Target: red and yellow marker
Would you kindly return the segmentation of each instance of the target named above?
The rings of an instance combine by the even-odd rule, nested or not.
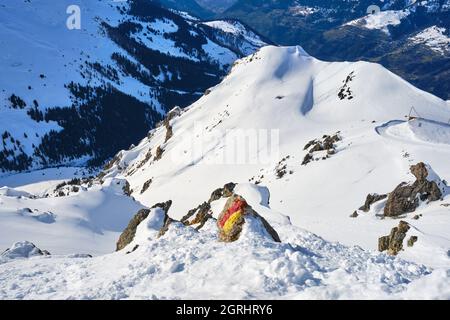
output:
[[[243,216],[245,208],[248,205],[245,201],[238,199],[234,201],[234,202],[231,206],[227,211],[219,222],[219,225],[225,233],[229,233],[232,229],[236,222]]]

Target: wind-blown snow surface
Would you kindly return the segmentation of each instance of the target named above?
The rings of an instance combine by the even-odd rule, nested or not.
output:
[[[212,222],[200,232],[176,224],[159,240],[152,238],[152,232],[145,233],[138,251],[127,255],[121,252],[88,259],[59,256],[9,260],[0,267],[0,297],[9,298],[234,298],[450,298],[449,286],[450,212],[450,197],[446,194],[444,200],[422,205],[416,212],[401,217],[413,226],[407,236],[418,235],[418,242],[395,258],[376,253],[378,237],[388,234],[399,220],[380,217],[383,202],[377,203],[370,212],[353,219],[348,216],[363,204],[367,193],[390,193],[400,182],[414,180],[408,167],[421,161],[428,163],[442,179],[450,181],[450,143],[446,139],[450,108],[447,102],[419,90],[380,66],[369,63],[332,63],[316,60],[298,47],[281,48],[267,47],[252,56],[239,61],[225,80],[201,99],[169,122],[174,134],[166,143],[166,126],[154,130],[137,146],[118,155],[118,160],[104,178],[105,184],[72,197],[33,199],[0,196],[9,209],[0,213],[1,227],[12,219],[12,211],[36,204],[62,206],[68,203],[73,207],[107,192],[115,186],[110,182],[128,180],[136,202],[122,202],[130,206],[126,211],[113,204],[98,219],[96,210],[103,205],[82,207],[92,224],[101,229],[116,231],[127,215],[135,214],[141,203],[149,207],[168,200],[174,201],[168,215],[178,219],[208,199],[213,190],[231,181],[239,183],[236,189],[252,207],[272,224],[282,239],[282,244],[272,243],[250,228],[237,243],[227,244],[217,242],[216,230]],[[338,132],[343,139],[335,145],[337,153],[325,160],[318,159],[302,167],[307,141]],[[24,221],[16,234],[1,237],[8,245],[27,239],[40,248],[49,250],[50,240],[46,243],[23,237],[28,224]],[[257,148],[240,147],[232,140],[244,136],[254,142],[257,135]],[[216,217],[224,205],[223,199],[212,203],[212,211]],[[412,105],[421,118],[406,124]],[[154,157],[159,146],[164,151],[160,160],[148,157],[149,150]],[[344,89],[352,93],[341,99],[338,94]],[[55,211],[57,221],[68,213]],[[117,223],[107,228],[111,214]],[[86,247],[72,252],[91,253]],[[42,229],[36,239],[46,239]],[[147,191],[142,186],[152,179]],[[417,214],[423,214],[419,221],[412,218]],[[277,174],[282,167],[285,171],[285,176]],[[125,198],[116,190],[115,197]]]
[[[239,240],[234,243],[220,243],[217,237],[217,226],[210,220],[200,232],[177,223],[173,224],[162,238],[156,239],[157,230],[162,226],[158,208],[138,227],[135,239],[141,246],[129,255],[123,251],[91,259],[87,258],[60,256],[12,260],[4,257],[0,262],[0,298],[30,299],[142,299],[188,298],[205,299],[274,299],[278,298],[301,299],[311,298],[342,299],[386,298],[391,297],[402,298],[412,294],[407,290],[411,284],[433,297],[446,297],[440,289],[442,282],[423,283],[423,277],[430,277],[428,268],[384,255],[367,252],[357,247],[349,248],[325,241],[319,237],[289,224],[274,223],[284,243],[275,243],[250,224],[246,224]],[[243,185],[238,190],[253,202],[258,191],[255,186]],[[32,275],[17,281],[18,274]],[[448,281],[445,274],[439,277],[439,281]],[[252,202],[259,210],[263,205]]]
[[[33,175],[29,174],[27,179],[31,182],[19,188],[0,187],[0,247],[2,252],[15,242],[26,240],[33,242],[37,246],[54,254],[68,254],[79,253],[97,255],[112,252],[119,236],[130,219],[143,206],[123,194],[123,181],[115,179],[108,179],[101,185],[95,185],[88,190],[82,188],[77,192],[65,197],[44,197],[44,193],[54,189],[60,180],[33,181]],[[47,174],[43,179],[51,179],[52,172],[40,171]],[[32,193],[19,190],[28,190]],[[26,181],[24,176],[21,181]]]

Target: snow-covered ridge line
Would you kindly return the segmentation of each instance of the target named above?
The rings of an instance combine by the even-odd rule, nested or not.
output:
[[[55,189],[53,181],[48,197],[34,199],[0,195],[0,233],[5,249],[13,243],[24,240],[24,232],[37,247],[58,253],[108,253],[94,258],[41,257],[8,261],[0,266],[1,294],[6,298],[150,299],[157,298],[328,298],[375,299],[425,298],[448,299],[448,272],[450,265],[448,231],[450,227],[450,195],[446,192],[431,194],[417,194],[415,187],[435,187],[422,179],[412,184],[398,184],[412,179],[411,166],[423,162],[441,177],[429,177],[443,190],[450,177],[450,144],[445,135],[450,114],[449,103],[420,90],[377,64],[362,62],[323,62],[309,55],[300,47],[282,47],[268,46],[237,62],[220,84],[210,88],[202,98],[184,110],[176,108],[137,145],[118,153],[91,186],[67,184]],[[238,183],[232,192],[243,197],[259,215],[266,219],[279,235],[281,244],[254,232],[257,228],[248,228],[235,243],[218,242],[218,227],[213,219],[217,217],[222,228],[239,218],[239,206],[223,221],[227,200],[215,189],[231,182]],[[138,228],[137,243],[111,255],[120,234],[137,212],[171,200],[169,218],[175,220],[163,234],[153,232],[161,226],[162,219],[149,220]],[[420,200],[412,213],[409,207],[396,218],[380,214],[389,199],[381,200],[366,212],[350,217],[369,193],[384,195],[406,188]],[[378,241],[399,225],[398,217],[409,227],[397,258],[378,253]],[[29,273],[31,266],[53,280],[49,283],[36,280],[11,287],[19,275]],[[210,216],[203,228],[189,227],[177,222],[204,210]],[[47,225],[33,217],[44,212],[53,212],[55,222]],[[14,190],[32,193],[38,187],[31,183]],[[81,280],[74,285],[60,282],[65,276]],[[114,272],[106,271],[105,265],[114,265]],[[217,270],[225,270],[224,275],[217,276]]]

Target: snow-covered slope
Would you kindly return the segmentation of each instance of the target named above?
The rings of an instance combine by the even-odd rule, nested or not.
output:
[[[414,36],[411,39],[413,43],[425,44],[433,50],[443,55],[449,54],[450,50],[450,40],[449,31],[445,28],[434,26],[432,26],[418,33]]]
[[[172,214],[179,218],[203,201],[214,188],[229,182],[254,182],[267,186],[270,190],[272,208],[291,217],[293,223],[315,232],[328,239],[340,241],[349,245],[360,245],[368,249],[376,249],[378,236],[390,231],[396,222],[369,215],[356,219],[348,219],[349,215],[363,203],[367,193],[388,193],[401,182],[410,180],[409,166],[420,161],[428,163],[445,179],[449,179],[450,174],[447,162],[450,150],[446,134],[450,117],[450,108],[446,102],[414,87],[377,64],[363,62],[351,63],[327,63],[313,58],[298,47],[277,48],[266,47],[256,54],[240,61],[225,80],[181,115],[169,122],[174,135],[166,142],[166,127],[162,126],[154,131],[135,148],[121,153],[116,164],[108,174],[128,179],[136,199],[147,205],[170,199],[174,201]],[[337,143],[336,154],[326,157],[326,152],[314,154],[317,160],[305,166],[301,163],[308,151],[303,150],[308,141],[339,132],[342,140]],[[436,231],[444,238],[449,226],[448,216],[441,214],[447,210],[436,203],[434,212],[413,223],[425,233]],[[402,129],[403,138],[392,138],[394,129],[383,131],[376,128],[391,125],[393,120],[405,121],[412,108],[423,118],[427,119],[421,126],[410,123],[408,131]],[[160,160],[153,159],[159,146],[164,151]],[[151,186],[143,191],[143,185],[151,179]],[[245,148],[248,139],[257,145]],[[449,246],[448,240],[443,240],[443,246]]]
[[[426,267],[381,254],[370,253],[358,247],[348,248],[342,245],[330,243],[313,234],[293,226],[288,222],[280,223],[272,222],[281,236],[282,243],[276,243],[269,239],[258,229],[246,224],[239,240],[233,243],[218,242],[216,225],[211,219],[199,232],[180,223],[173,223],[163,237],[157,238],[158,231],[162,225],[158,209],[139,225],[134,241],[141,245],[131,253],[126,250],[98,257],[90,258],[82,255],[60,256],[33,256],[29,251],[36,252],[36,248],[31,243],[17,243],[0,257],[0,298],[5,299],[232,299],[344,299],[429,298],[448,298],[448,292],[442,289],[449,281],[445,273],[433,273]],[[253,185],[239,185],[238,191],[258,210],[278,215],[267,206],[267,194],[262,193]],[[17,282],[17,273],[24,275],[39,273],[40,277],[23,277],[22,281]],[[263,200],[264,206],[258,203],[256,194]]]
[[[2,252],[13,243],[25,239],[34,243],[53,254],[69,254],[76,253],[96,255],[113,251],[118,237],[130,219],[142,206],[131,198],[125,195],[123,189],[123,180],[109,179],[101,185],[96,183],[88,189],[87,187],[78,187],[65,197],[58,194],[49,196],[41,184],[31,183],[22,187],[29,190],[36,190],[35,185],[41,188],[41,192],[28,193],[17,189],[4,187],[0,189],[0,216],[1,226],[0,247]],[[52,187],[47,188],[52,191],[58,183]],[[45,180],[48,185],[50,180]]]
[[[76,2],[80,12],[80,29],[69,29],[67,23],[74,12],[71,1],[36,0],[21,2],[14,0],[2,1],[0,13],[0,44],[3,49],[0,59],[0,133],[3,143],[0,147],[0,170],[5,171],[23,170],[61,164],[83,165],[89,161],[96,166],[119,150],[137,142],[165,113],[176,105],[183,107],[198,99],[208,87],[217,84],[237,58],[253,53],[262,43],[249,42],[242,36],[229,34],[230,40],[225,45],[215,40],[215,31],[222,33],[221,29],[209,28],[207,33],[194,22],[168,10],[160,8],[155,2],[140,0],[117,2],[106,0],[84,0]]]
[[[69,185],[51,192],[47,198],[21,198],[10,189],[0,199],[6,205],[0,216],[1,239],[6,249],[16,242],[29,240],[42,249],[48,249],[57,238],[47,236],[48,229],[43,229],[24,238],[26,228],[37,221],[33,212],[15,216],[19,208],[36,208],[43,212],[46,206],[68,207],[67,211],[49,210],[56,215],[55,221],[74,234],[79,226],[72,222],[83,217],[84,224],[106,236],[98,238],[98,252],[90,251],[84,246],[72,253],[108,252],[110,235],[127,225],[125,221],[140,208],[172,200],[169,216],[178,220],[211,197],[211,192],[229,182],[238,183],[233,192],[243,196],[258,213],[269,221],[281,238],[281,244],[270,241],[250,227],[236,243],[226,244],[217,241],[217,229],[212,220],[200,231],[174,223],[160,239],[153,238],[158,219],[140,225],[135,239],[140,243],[136,251],[126,255],[129,249],[91,259],[60,256],[7,260],[0,266],[1,294],[7,298],[291,298],[449,298],[450,242],[450,198],[444,180],[450,180],[448,127],[450,104],[416,88],[379,65],[365,62],[323,62],[312,57],[299,47],[265,47],[255,54],[237,62],[228,76],[198,101],[185,110],[175,109],[135,147],[121,151],[90,186],[88,181],[77,192]],[[396,258],[376,253],[379,237],[387,235],[400,221],[382,215],[386,200],[375,203],[369,211],[354,218],[349,216],[361,206],[369,193],[387,194],[401,183],[414,180],[409,167],[419,162],[430,164],[443,191],[441,201],[421,202],[416,211],[399,216],[411,226],[408,236],[419,237],[413,247],[405,247]],[[18,275],[37,271],[46,276],[11,286]],[[211,202],[211,213],[216,218],[225,205],[224,198]],[[329,139],[334,139],[330,148],[315,148]],[[69,251],[55,245],[53,254],[65,254]],[[33,185],[15,191],[33,193]],[[8,232],[7,222],[16,228],[17,233]],[[116,265],[113,271],[106,271],[104,265]],[[223,275],[216,272],[218,267],[227,269]],[[135,201],[122,195],[125,190]],[[117,202],[104,201],[108,195]],[[68,277],[75,281],[63,282]]]

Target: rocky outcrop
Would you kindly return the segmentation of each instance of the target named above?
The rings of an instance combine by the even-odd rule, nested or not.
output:
[[[230,197],[233,193],[236,184],[232,182],[231,182],[227,184],[222,188],[216,189],[211,195],[210,199],[209,199],[208,203],[218,200],[221,198],[226,198]]]
[[[149,188],[153,180],[151,179],[149,179],[149,180],[145,182],[140,193],[142,194],[146,192]]]
[[[238,195],[232,195],[228,200],[218,219],[217,224],[219,231],[219,239],[224,242],[233,242],[239,239],[243,229],[244,224],[247,223],[247,219],[254,219],[261,223],[263,228],[272,239],[273,241],[280,242],[281,241],[277,233],[269,223],[261,216],[252,209],[247,203],[244,198]]]
[[[141,209],[131,220],[126,228],[122,233],[116,245],[116,251],[122,250],[124,248],[133,241],[136,231],[138,225],[147,218],[151,210],[147,209]]]
[[[371,205],[388,197],[386,196],[388,195],[369,194],[367,197],[365,202],[363,206],[358,209],[366,213],[370,211]]]
[[[196,208],[189,211],[181,220],[182,223],[187,226],[191,226],[196,228],[199,231],[212,216],[211,211],[210,212],[211,207],[210,203],[206,202],[203,203]]]
[[[131,188],[131,187],[128,181],[126,179],[124,185],[122,189],[125,195],[130,196],[132,195],[133,191]]]
[[[418,237],[416,236],[411,236],[408,241],[407,243],[408,247],[413,247],[416,242],[418,241]]]
[[[312,161],[316,160],[324,160],[337,153],[335,145],[338,142],[342,140],[339,133],[332,135],[325,135],[320,139],[315,139],[310,141],[305,145],[304,150],[309,150],[303,160],[302,165],[306,165]],[[321,153],[319,152],[323,153],[317,156],[317,153]]]
[[[389,217],[395,217],[407,213],[414,212],[420,204],[420,202],[430,202],[440,200],[444,193],[438,185],[439,181],[434,180],[430,178],[430,167],[421,162],[415,165],[410,168],[411,173],[416,177],[416,181],[412,184],[403,182],[391,193],[389,195],[384,211],[384,216]]]
[[[359,215],[357,211],[355,211],[349,216],[352,218],[357,218]]]
[[[410,229],[410,225],[404,221],[400,221],[399,225],[391,230],[390,235],[379,238],[378,247],[379,251],[382,252],[387,251],[388,254],[392,255],[396,255],[403,250],[403,242],[407,234]]]
[[[160,146],[158,146],[156,150],[155,156],[154,159],[155,161],[159,161],[161,159],[164,152],[164,149]]]
[[[196,230],[200,230],[211,217],[212,219],[211,203],[220,199],[224,198],[228,198],[232,196],[235,188],[236,184],[232,182],[226,184],[221,188],[219,188],[213,191],[208,201],[191,210],[180,220],[184,225],[188,226],[195,227]]]
[[[171,221],[171,220],[167,214],[172,204],[172,201],[157,204],[150,209],[142,209],[133,217],[124,231],[122,232],[116,245],[116,251],[120,251],[130,244],[133,240],[136,234],[137,227],[148,217],[152,210],[158,208],[162,209],[165,213],[164,224],[163,228],[160,230],[160,234],[164,234],[163,229],[168,227]]]

